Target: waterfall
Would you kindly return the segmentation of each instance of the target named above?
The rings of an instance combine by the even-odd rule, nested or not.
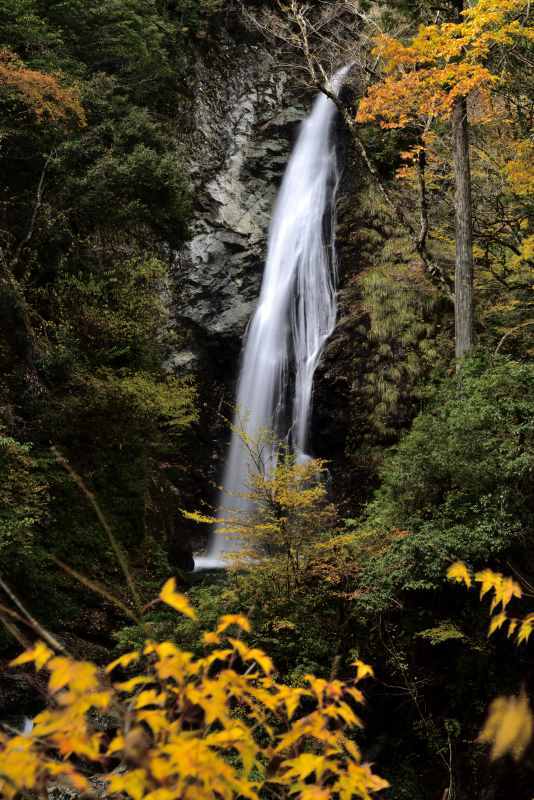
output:
[[[324,345],[334,328],[337,310],[335,293],[336,263],[333,234],[335,219],[334,202],[338,179],[336,152],[331,133],[337,107],[322,93],[316,98],[310,115],[302,124],[298,139],[289,160],[276,203],[270,227],[266,262],[258,305],[247,330],[238,384],[236,413],[233,432],[223,478],[223,489],[218,516],[222,518],[249,507],[250,501],[239,496],[246,488],[253,466],[251,455],[236,429],[242,430],[254,440],[265,430],[287,439],[298,460],[305,460],[312,403],[313,379]],[[225,554],[239,549],[239,542],[215,530],[212,534],[207,558],[196,559],[197,569],[220,565]],[[276,463],[276,447],[268,445],[263,448],[262,461],[267,470]],[[335,74],[332,84],[336,92],[350,66]]]

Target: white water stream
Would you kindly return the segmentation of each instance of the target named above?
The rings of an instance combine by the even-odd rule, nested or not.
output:
[[[237,408],[230,448],[225,466],[218,518],[228,518],[248,509],[250,501],[240,496],[246,490],[250,474],[255,470],[250,453],[237,430],[243,430],[255,443],[266,430],[287,440],[298,459],[305,460],[312,402],[313,379],[324,345],[334,328],[336,316],[336,261],[333,236],[335,221],[335,196],[338,179],[336,152],[332,135],[332,125],[336,112],[335,104],[322,94],[315,99],[311,114],[302,124],[298,139],[287,166],[275,206],[270,228],[267,257],[258,305],[249,325],[243,353],[237,393]],[[216,530],[212,532],[207,557],[195,559],[197,569],[216,567],[224,563],[224,556],[239,549],[239,540]],[[267,471],[275,464],[277,447],[265,445],[261,458]],[[332,82],[336,92],[349,67],[337,72]]]

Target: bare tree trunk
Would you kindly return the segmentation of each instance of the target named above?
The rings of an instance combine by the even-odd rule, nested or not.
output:
[[[453,152],[455,180],[455,233],[456,237],[455,296],[455,347],[457,362],[464,358],[474,346],[473,274],[472,214],[470,158],[469,154],[469,136],[466,98],[458,97],[454,104],[452,118]],[[461,0],[460,8],[464,6]]]

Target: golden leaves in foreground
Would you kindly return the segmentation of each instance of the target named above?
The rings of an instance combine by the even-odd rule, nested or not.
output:
[[[447,576],[449,580],[456,582],[463,583],[470,589],[472,583],[471,578],[469,571],[464,563],[460,562],[456,562],[447,570]]]
[[[490,756],[492,760],[498,759],[508,753],[517,761],[522,757],[532,738],[533,730],[533,718],[526,695],[523,691],[519,696],[501,697],[494,700],[490,707],[488,717],[479,736],[479,742],[491,744],[491,752]]]
[[[516,761],[522,757],[533,736],[534,728],[534,719],[524,690],[519,696],[499,697],[492,702],[486,721],[478,739],[479,742],[491,745],[490,757],[493,761],[509,753]],[[490,622],[488,637],[507,624],[509,638],[515,634],[517,644],[527,642],[534,628],[534,613],[530,613],[521,619],[509,617],[505,611],[513,598],[521,598],[523,593],[518,583],[513,579],[488,569],[474,573],[474,582],[480,584],[480,596],[481,600],[487,593],[493,594],[490,607]],[[447,576],[451,581],[463,583],[470,589],[473,582],[472,574],[463,562],[456,562],[447,570]]]
[[[357,673],[353,682],[330,681],[306,675],[307,688],[296,688],[277,682],[271,660],[263,651],[246,643],[242,637],[251,630],[249,620],[238,614],[222,616],[215,631],[204,633],[205,656],[198,658],[170,642],[145,642],[143,649],[122,655],[104,669],[55,654],[41,642],[14,660],[13,665],[33,664],[37,670],[48,670],[49,706],[35,717],[31,733],[11,736],[0,732],[0,796],[11,800],[23,792],[44,797],[52,784],[64,783],[83,793],[89,789],[87,766],[106,781],[108,794],[120,793],[135,800],[260,800],[266,792],[302,800],[370,800],[374,793],[388,786],[363,760],[351,732],[362,724],[355,711],[364,698],[356,683],[372,674],[372,669],[361,661],[355,662]],[[187,617],[196,617],[186,597],[177,592],[173,578],[162,588],[160,599]],[[102,710],[115,721],[115,731],[109,735],[92,729],[90,711]],[[85,775],[77,771],[82,762]]]
[[[454,562],[447,571],[448,580],[465,584],[467,588],[471,588],[473,582],[480,584],[480,596],[481,600],[488,593],[493,595],[489,611],[491,619],[488,634],[489,636],[506,625],[508,638],[515,634],[518,645],[526,642],[534,629],[534,614],[528,614],[522,619],[509,617],[506,612],[506,608],[514,598],[520,599],[522,595],[521,587],[513,579],[488,569],[476,572],[473,577],[464,562]]]
[[[159,596],[162,601],[177,611],[192,619],[196,619],[196,614],[189,602],[186,596],[176,591],[176,582],[175,578],[171,578],[166,582],[161,591]]]

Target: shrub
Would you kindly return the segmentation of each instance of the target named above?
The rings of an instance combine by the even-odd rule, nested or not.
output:
[[[240,615],[222,616],[216,629],[203,635],[206,654],[198,658],[170,643],[147,641],[141,650],[127,653],[107,666],[105,673],[89,662],[77,662],[64,655],[56,655],[41,641],[13,661],[14,665],[33,663],[38,670],[48,670],[49,706],[35,717],[32,732],[20,735],[0,734],[1,771],[0,790],[8,800],[28,790],[44,795],[53,782],[64,782],[83,792],[91,788],[86,776],[88,763],[103,776],[109,794],[122,793],[136,800],[202,800],[247,798],[258,800],[265,790],[275,789],[278,797],[294,797],[301,800],[366,799],[387,785],[361,758],[359,749],[347,733],[361,725],[354,709],[364,698],[356,684],[373,670],[358,660],[356,680],[350,684],[306,676],[308,689],[292,688],[276,680],[271,659],[261,650],[249,647],[241,636],[251,629],[247,619]],[[196,615],[186,598],[176,592],[173,578],[163,588],[160,599],[189,618]],[[111,739],[91,728],[89,711],[109,714],[117,728]],[[111,676],[135,664],[139,673],[123,681]]]
[[[388,537],[397,528],[406,533],[371,564],[370,586],[380,575],[382,582],[398,588],[429,588],[441,584],[445,564],[458,557],[482,563],[508,550],[528,535],[534,523],[534,366],[504,359],[489,361],[479,356],[468,362],[457,377],[444,383],[427,409],[415,419],[412,429],[386,457],[382,471],[382,485],[368,510],[366,524],[376,536]]]

